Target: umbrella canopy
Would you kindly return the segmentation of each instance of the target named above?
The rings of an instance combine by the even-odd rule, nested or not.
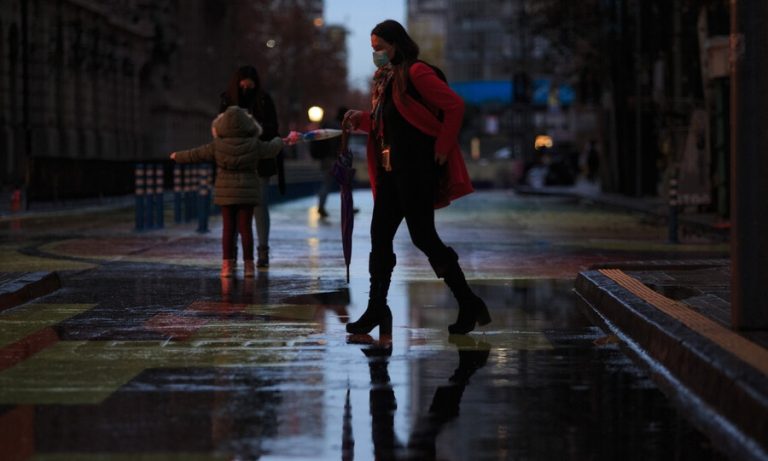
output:
[[[341,232],[344,258],[346,266],[346,273],[347,283],[349,283],[349,267],[351,258],[352,242],[352,235],[354,223],[354,211],[352,193],[352,184],[356,170],[352,166],[352,154],[348,147],[349,132],[345,129],[342,134],[342,141],[339,150],[338,156],[331,172],[340,186],[341,208]]]
[[[322,129],[317,129],[306,132],[301,135],[301,141],[316,141],[328,139],[336,137],[342,135],[342,130],[338,129],[324,128],[320,128]]]

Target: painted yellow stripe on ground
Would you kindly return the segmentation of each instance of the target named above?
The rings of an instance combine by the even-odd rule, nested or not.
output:
[[[768,375],[768,350],[728,329],[714,321],[700,314],[684,304],[666,297],[654,291],[640,281],[617,269],[604,269],[598,271],[626,289],[668,315],[678,320],[693,330],[709,339],[761,372]]]
[[[118,354],[98,354],[90,350],[95,345],[84,341],[61,341],[19,364],[0,373],[0,404],[98,404],[144,369],[144,363],[139,360],[126,360]]]
[[[236,367],[263,366],[285,363],[295,358],[297,350],[290,345],[301,337],[295,327],[276,328],[274,324],[261,322],[242,323],[221,321],[203,329],[192,341],[61,341],[15,366],[0,372],[0,404],[98,404],[143,371],[154,368]]]
[[[92,308],[97,304],[41,304],[30,304],[8,311],[0,312],[0,348],[16,342],[35,332],[54,325]]]
[[[94,264],[55,258],[50,258],[35,256],[31,256],[18,252],[16,247],[0,246],[0,272],[36,272],[38,271],[47,272],[69,270],[82,270],[96,267]]]

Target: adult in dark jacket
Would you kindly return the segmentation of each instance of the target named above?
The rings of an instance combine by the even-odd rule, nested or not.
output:
[[[432,67],[418,60],[419,47],[397,21],[387,20],[375,26],[371,33],[374,62],[378,68],[374,76],[371,111],[348,110],[343,122],[344,126],[369,132],[367,154],[374,204],[371,226],[371,251],[369,259],[370,287],[368,307],[358,321],[346,324],[347,331],[355,334],[368,333],[378,325],[380,335],[390,334],[392,318],[386,299],[396,258],[393,249],[393,240],[400,223],[405,219],[413,244],[427,255],[434,272],[450,287],[460,307],[457,321],[448,327],[451,334],[464,334],[491,321],[486,305],[469,287],[458,261],[457,253],[442,242],[435,228],[434,209],[448,204],[452,200],[473,191],[458,143],[458,135],[464,111],[463,101],[436,73]]]
[[[332,168],[338,155],[341,144],[340,138],[339,137],[315,141],[310,143],[310,153],[313,159],[319,160],[321,173],[324,177],[318,192],[318,213],[322,219],[329,216],[325,206],[329,192],[332,190],[336,181],[332,172]],[[337,113],[335,118],[327,121],[323,120],[320,127],[324,129],[340,129],[342,120],[348,109],[342,106],[338,108]]]
[[[278,123],[275,105],[269,93],[263,90],[257,70],[253,66],[248,65],[238,68],[229,81],[226,91],[221,94],[220,112],[224,111],[228,106],[236,105],[247,110],[262,127],[263,131],[260,140],[270,140],[278,135]],[[269,203],[269,185],[271,176],[277,174],[280,188],[284,190],[284,180],[283,157],[282,153],[275,158],[264,159],[258,162],[258,174],[257,178],[260,189],[260,202],[255,206],[254,211],[258,241],[258,253],[257,266],[263,268],[269,266],[269,242],[270,226]]]
[[[215,162],[217,168],[214,190],[214,203],[222,208],[222,277],[232,277],[234,269],[234,243],[239,232],[243,248],[244,272],[246,277],[254,277],[254,248],[251,224],[254,206],[261,202],[261,194],[256,169],[258,161],[265,158],[274,158],[283,147],[283,139],[274,136],[269,142],[261,140],[262,128],[245,110],[236,106],[230,106],[212,122],[213,142],[193,149],[171,153],[171,159],[179,163]]]

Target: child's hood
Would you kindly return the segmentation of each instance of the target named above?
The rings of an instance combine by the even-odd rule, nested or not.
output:
[[[215,136],[221,138],[259,137],[263,131],[262,128],[250,114],[245,110],[237,106],[230,106],[212,122],[212,130]]]

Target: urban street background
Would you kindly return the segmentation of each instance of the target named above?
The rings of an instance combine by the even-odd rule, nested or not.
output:
[[[762,294],[768,282],[768,215],[765,211],[768,90],[768,4],[762,0],[184,0],[2,0],[0,14],[0,459],[19,459],[768,459],[768,307]],[[355,226],[349,284],[342,257],[337,193],[330,196],[327,218],[318,212],[316,194],[324,175],[305,142],[285,149],[285,190],[272,180],[272,262],[253,279],[219,279],[221,218],[205,186],[211,171],[175,170],[168,153],[206,143],[228,79],[240,64],[255,65],[277,108],[281,134],[317,128],[341,107],[370,108],[371,29],[383,19],[398,19],[420,46],[420,58],[441,69],[466,106],[459,142],[476,192],[435,214],[440,235],[458,252],[470,283],[488,303],[494,322],[469,335],[449,336],[445,327],[455,318],[455,303],[402,228],[396,238],[397,260],[391,298],[395,328],[392,342],[346,336],[343,325],[361,313],[367,301],[372,202],[365,159],[365,134],[353,133]]]

